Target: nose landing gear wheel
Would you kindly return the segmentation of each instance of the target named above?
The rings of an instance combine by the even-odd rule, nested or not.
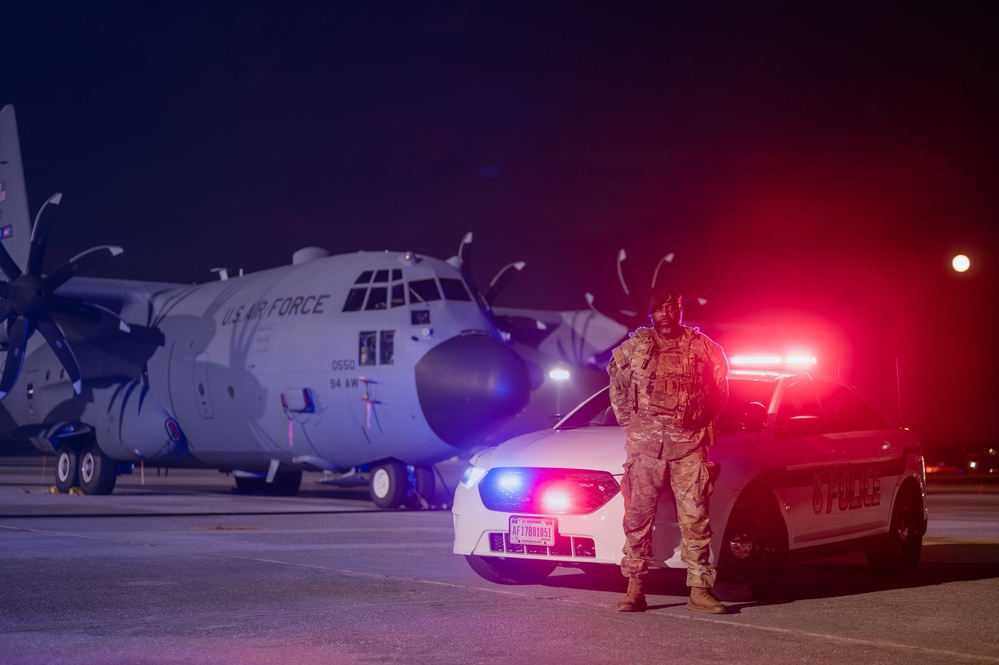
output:
[[[408,481],[405,467],[401,462],[395,461],[379,463],[372,470],[369,490],[371,499],[380,509],[394,509],[400,507],[406,499]]]

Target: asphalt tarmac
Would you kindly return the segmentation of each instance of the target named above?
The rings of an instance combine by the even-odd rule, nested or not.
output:
[[[613,608],[625,588],[618,572],[560,571],[538,586],[500,586],[481,580],[451,548],[452,528],[449,510],[377,511],[363,489],[341,490],[303,480],[303,491],[296,498],[234,495],[231,479],[210,471],[176,471],[122,477],[114,494],[104,497],[51,494],[52,459],[0,458],[0,664],[103,663],[299,663],[669,663],[999,663],[999,490],[982,486],[931,486],[927,499],[931,518],[920,567],[912,578],[897,580],[872,576],[860,554],[790,565],[774,593],[763,603],[731,603],[727,616],[696,615],[686,610],[683,571],[661,571],[651,581],[650,610],[640,614],[619,614]],[[441,464],[442,475],[453,485],[462,464]],[[447,502],[446,490],[434,502]]]

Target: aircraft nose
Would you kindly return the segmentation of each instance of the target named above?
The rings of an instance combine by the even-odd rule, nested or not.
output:
[[[417,393],[424,416],[435,434],[448,444],[461,448],[467,448],[479,442],[527,406],[530,394],[530,380],[526,366],[518,354],[504,344],[484,335],[465,335],[447,340],[433,348],[417,364],[415,369]]]

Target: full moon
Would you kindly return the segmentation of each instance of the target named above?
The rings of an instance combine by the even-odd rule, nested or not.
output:
[[[970,259],[966,256],[962,254],[955,256],[952,260],[952,265],[954,270],[958,272],[963,272],[967,271],[970,267]]]

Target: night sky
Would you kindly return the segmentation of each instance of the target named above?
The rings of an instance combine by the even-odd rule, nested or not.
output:
[[[16,107],[32,212],[55,190],[65,193],[45,271],[93,244],[121,244],[126,252],[91,275],[188,283],[211,280],[214,266],[254,271],[286,263],[301,246],[321,246],[335,253],[392,248],[449,258],[467,230],[475,232],[475,277],[484,283],[507,262],[524,259],[528,266],[497,301],[497,306],[582,309],[587,290],[607,309],[629,306],[616,281],[615,257],[623,247],[641,291],[660,257],[676,252],[665,279],[708,305],[687,307],[687,317],[705,323],[746,323],[832,332],[834,361],[822,358],[890,413],[898,413],[931,444],[994,442],[999,284],[996,233],[999,193],[998,10],[965,3],[702,3],[665,1],[617,3],[218,2],[214,3],[5,3],[0,11],[0,103]],[[958,275],[948,264],[958,251],[972,257],[971,271]]]

